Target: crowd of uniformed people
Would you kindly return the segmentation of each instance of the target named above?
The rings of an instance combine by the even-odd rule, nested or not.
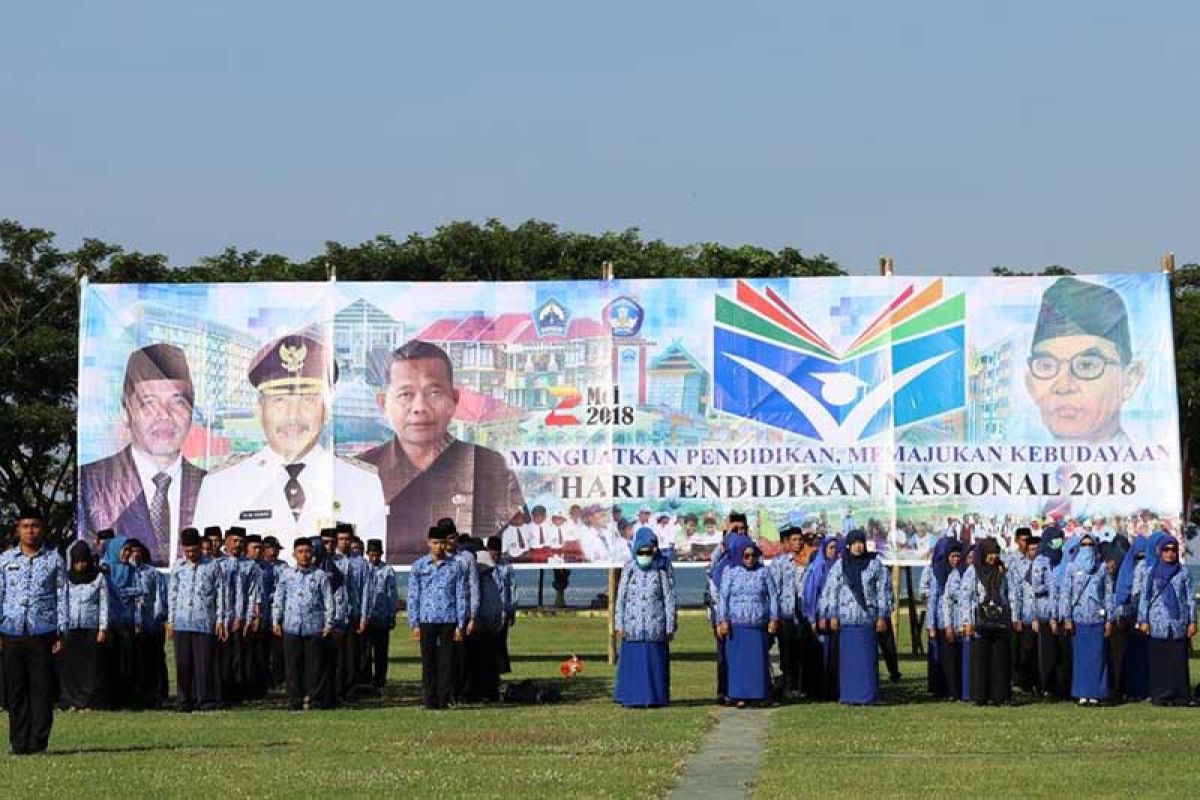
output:
[[[292,541],[291,563],[280,558],[282,543],[235,528],[181,531],[181,556],[166,574],[154,568],[142,543],[101,531],[96,548],[77,540],[61,554],[43,543],[43,519],[34,511],[21,512],[13,545],[0,555],[0,651],[13,754],[45,751],[55,702],[61,710],[161,708],[168,700],[167,640],[173,643],[176,683],[175,706],[181,713],[230,707],[281,686],[289,709],[326,709],[384,689],[390,640],[400,606],[397,578],[378,539],[361,540],[347,523]],[[1196,634],[1196,606],[1190,577],[1180,562],[1179,541],[1165,533],[1105,540],[1090,532],[1068,537],[1052,523],[1038,531],[1016,530],[1016,552],[1005,554],[995,538],[982,538],[966,549],[954,534],[941,537],[921,578],[930,694],[982,704],[1009,704],[1015,687],[1032,697],[1075,698],[1082,706],[1147,699],[1158,705],[1195,705],[1188,670],[1190,641]],[[879,701],[878,651],[894,681],[900,678],[891,614],[895,603],[890,576],[860,528],[836,537],[789,525],[780,530],[781,552],[767,565],[743,514],[733,513],[708,568],[709,619],[717,644],[718,702],[743,706],[780,700],[829,700],[858,706]],[[411,565],[405,618],[422,655],[422,701],[428,709],[500,699],[501,676],[509,670],[507,632],[515,621],[514,574],[497,535],[485,541],[458,532],[451,519],[441,519],[427,533],[428,554]],[[651,527],[636,529],[614,603],[615,629],[622,643],[613,700],[635,708],[670,703],[670,642],[678,628],[673,557]],[[778,647],[779,675],[775,676],[769,650]]]
[[[265,697],[271,689],[281,686],[289,709],[324,709],[382,692],[387,680],[389,642],[401,606],[396,573],[382,558],[381,540],[362,541],[347,523],[292,541],[291,564],[280,558],[282,544],[273,537],[248,536],[240,527],[181,530],[182,557],[165,573],[151,566],[142,543],[101,531],[95,548],[78,540],[61,553],[45,545],[42,515],[32,510],[20,512],[15,541],[0,556],[0,639],[4,684],[0,692],[10,715],[10,745],[14,755],[45,751],[55,704],[60,710],[157,709],[168,702],[167,640],[173,643],[176,681],[174,707],[181,712],[214,710]],[[430,554],[414,563],[408,586],[407,620],[424,658],[423,701],[432,709],[467,700],[485,702],[499,699],[501,673],[508,672],[507,631],[515,616],[512,571],[495,536],[485,542],[456,531],[452,520],[442,519],[428,531]]]

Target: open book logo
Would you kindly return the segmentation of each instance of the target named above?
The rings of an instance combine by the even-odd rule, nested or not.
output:
[[[965,295],[945,298],[940,278],[919,292],[910,286],[893,300],[839,353],[770,287],[762,293],[738,280],[733,297],[717,295],[714,332],[714,409],[775,427],[830,445],[847,446],[962,409],[965,404]]]

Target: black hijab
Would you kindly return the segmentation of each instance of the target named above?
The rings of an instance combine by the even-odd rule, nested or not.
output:
[[[94,581],[99,572],[91,550],[86,542],[78,540],[67,549],[68,571],[68,578],[72,584],[88,584]],[[86,561],[87,566],[83,572],[75,571],[75,561]]]
[[[861,529],[855,529],[848,534],[845,541],[845,553],[842,559],[842,567],[847,586],[864,612],[868,608],[862,582],[862,573],[875,555],[865,551],[860,555],[854,555],[850,549],[851,545],[856,542],[862,542],[865,548],[866,538],[865,532]]]
[[[984,588],[983,603],[999,604],[1003,603],[1003,590],[1005,583],[1005,569],[1002,562],[998,560],[995,564],[987,564],[987,556],[991,554],[1000,555],[1002,551],[996,538],[987,537],[980,541],[977,546],[975,570],[979,580]]]

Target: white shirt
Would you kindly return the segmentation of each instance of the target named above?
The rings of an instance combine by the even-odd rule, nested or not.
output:
[[[581,525],[578,529],[578,539],[586,562],[605,563],[610,560],[609,550],[606,544],[603,533]]]
[[[502,552],[512,558],[516,558],[524,554],[530,547],[530,543],[523,526],[515,526],[509,523],[500,531]]]
[[[522,534],[525,538],[526,546],[531,549],[541,547],[561,548],[563,539],[561,534],[556,527],[547,520],[539,524],[532,522],[522,526]]]
[[[289,506],[285,492],[289,477],[284,459],[268,446],[252,455],[210,471],[201,485],[195,513],[196,526],[219,525],[224,529],[239,524],[250,533],[276,536],[290,553],[289,542],[296,537],[316,535],[321,528],[334,526],[338,520],[355,525],[357,535],[364,539],[379,538],[386,544],[387,507],[378,475],[370,465],[340,457],[318,445],[295,462],[305,464],[297,478],[306,498],[298,518]]]
[[[660,550],[672,549],[675,545],[676,525],[670,522],[661,525],[655,524],[652,529],[654,530]]]
[[[182,455],[177,456],[170,466],[164,470],[160,470],[149,455],[142,452],[134,445],[130,449],[139,476],[148,509],[153,509],[153,502],[157,489],[153,479],[160,471],[166,473],[171,479],[167,492],[167,499],[169,507],[169,526],[168,539],[170,543],[170,553],[177,553],[177,541],[179,529],[181,497]]]

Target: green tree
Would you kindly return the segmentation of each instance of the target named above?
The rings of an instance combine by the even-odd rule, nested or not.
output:
[[[1181,455],[1185,488],[1186,511],[1190,512],[1190,502],[1196,495],[1195,477],[1193,470],[1195,457],[1200,447],[1200,264],[1188,263],[1176,269],[1173,278],[1174,296],[1173,321],[1176,362],[1176,374],[1180,420]]]
[[[45,513],[51,535],[57,537],[70,529],[74,513],[75,414],[77,298],[76,287],[77,271],[88,271],[118,252],[111,246],[88,239],[73,253],[63,253],[54,246],[52,232],[0,220],[0,375],[4,376],[0,386],[0,508],[10,524],[16,509],[26,505]]]

